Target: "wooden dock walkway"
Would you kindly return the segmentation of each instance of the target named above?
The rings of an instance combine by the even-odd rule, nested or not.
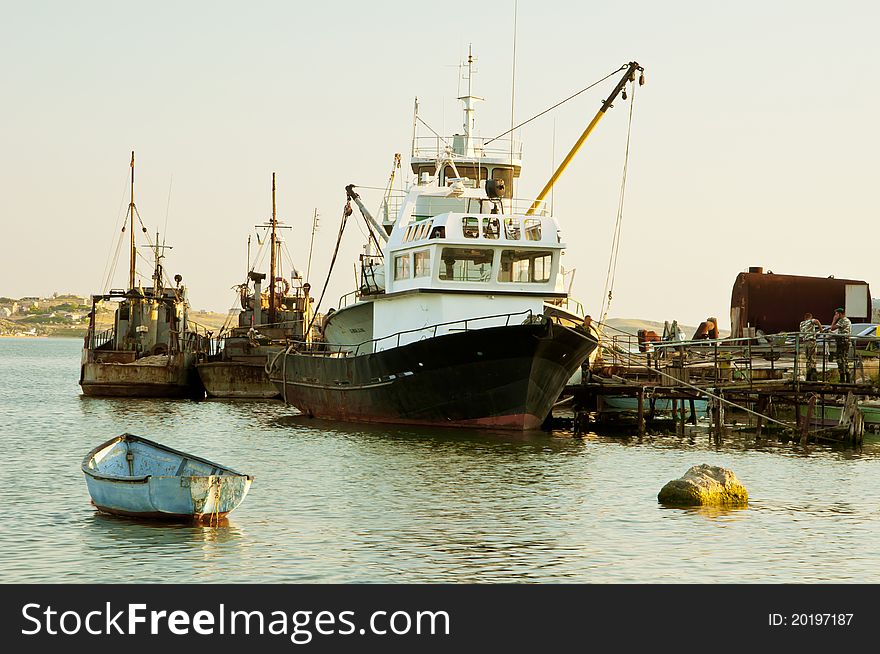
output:
[[[600,358],[584,368],[581,383],[568,385],[561,396],[572,411],[574,432],[586,431],[592,427],[621,423],[621,416],[627,416],[636,434],[644,435],[649,424],[656,425],[661,415],[666,426],[682,434],[686,424],[704,424],[717,439],[734,424],[738,429],[743,421],[753,428],[758,439],[768,430],[802,442],[821,441],[861,444],[866,426],[861,403],[880,400],[880,374],[877,352],[851,349],[851,383],[840,382],[833,354],[826,349],[816,353],[816,380],[806,381],[804,361],[795,338],[792,343],[774,342],[754,343],[755,339],[724,339],[644,345],[615,339],[611,346],[604,346]],[[620,404],[620,398],[630,398],[631,410],[609,410],[607,397]],[[697,403],[706,407],[705,416],[698,419]],[[832,420],[827,417],[833,412],[840,416]],[[880,423],[870,423],[868,427],[880,428]]]

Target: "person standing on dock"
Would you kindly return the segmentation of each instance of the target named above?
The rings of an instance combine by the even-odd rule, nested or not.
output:
[[[835,356],[837,363],[839,374],[839,381],[843,383],[850,383],[850,378],[847,361],[850,345],[851,325],[851,321],[847,318],[843,307],[838,307],[835,311],[834,318],[827,331],[837,331]]]
[[[815,357],[816,353],[816,336],[818,332],[822,330],[822,325],[810,312],[806,312],[802,321],[799,326],[800,344],[805,357],[806,371],[806,381],[815,381],[817,376],[816,361]]]

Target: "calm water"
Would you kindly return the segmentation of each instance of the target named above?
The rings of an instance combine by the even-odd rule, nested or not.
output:
[[[80,339],[0,339],[0,435],[4,461],[0,478],[0,582],[480,582],[697,583],[880,582],[880,557],[874,545],[880,538],[880,445],[867,444],[860,450],[776,445],[756,447],[746,438],[733,439],[716,448],[705,438],[666,436],[639,440],[565,433],[522,435],[329,424],[297,417],[294,410],[274,402],[118,400],[81,397],[78,386]],[[86,452],[125,430],[222,463],[257,477],[247,498],[223,527],[153,525],[98,514],[91,506],[80,464]],[[752,502],[746,510],[685,510],[662,508],[655,499],[660,487],[699,462],[730,467],[748,488]]]

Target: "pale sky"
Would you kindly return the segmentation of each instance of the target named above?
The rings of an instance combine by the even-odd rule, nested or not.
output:
[[[461,130],[458,65],[471,43],[478,60],[473,92],[487,99],[477,110],[477,135],[493,137],[511,127],[511,98],[517,124],[635,59],[645,68],[647,83],[636,91],[624,214],[610,316],[694,324],[713,314],[728,329],[731,287],[738,273],[754,265],[780,273],[864,279],[880,294],[876,233],[880,211],[875,178],[878,163],[877,4],[870,2],[695,1],[600,3],[537,0],[425,3],[390,0],[363,2],[81,2],[0,0],[0,85],[3,101],[0,135],[0,296],[99,293],[127,205],[130,151],[137,153],[136,205],[149,232],[162,231],[170,250],[164,264],[169,275],[182,274],[193,308],[224,311],[235,304],[231,288],[245,277],[248,235],[271,215],[271,175],[277,173],[278,218],[290,225],[287,244],[299,269],[306,270],[313,211],[321,214],[309,280],[317,293],[323,284],[337,233],[347,184],[383,187],[395,152],[401,152],[408,172],[414,97],[419,97],[421,117],[443,135]],[[629,104],[618,99],[555,187],[554,209],[568,247],[563,264],[576,270],[573,293],[596,318],[600,311],[622,176]],[[524,144],[524,168],[515,195],[534,198],[614,86],[617,76],[516,132]],[[365,237],[357,211],[350,221],[322,311],[354,287],[353,264]],[[112,286],[126,285],[128,256],[123,249]],[[369,207],[378,208],[378,197],[363,193]]]

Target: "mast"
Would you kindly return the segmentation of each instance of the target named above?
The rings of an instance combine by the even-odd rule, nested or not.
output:
[[[571,161],[581,146],[610,107],[618,94],[624,91],[623,96],[626,100],[625,86],[627,82],[635,82],[635,70],[641,71],[639,82],[640,86],[644,84],[644,69],[636,62],[631,62],[625,67],[626,71],[608,98],[603,102],[602,106],[571,149],[545,186],[536,198],[534,202],[527,212],[529,215],[534,213],[553,187],[559,177]]]
[[[262,228],[271,229],[270,242],[270,258],[269,299],[268,324],[274,324],[277,320],[277,313],[276,300],[279,306],[281,302],[280,294],[276,290],[275,280],[279,266],[278,255],[280,248],[280,239],[276,230],[283,229],[290,229],[290,227],[279,223],[276,212],[276,191],[275,174],[273,171],[272,180],[272,215],[271,220],[267,223],[262,223],[255,227]],[[254,301],[260,301],[257,296]],[[258,235],[258,243],[262,243],[261,242]]]
[[[131,183],[129,211],[130,219],[130,262],[129,285],[129,289],[135,288],[135,271],[136,255],[134,229],[134,215],[136,210],[134,202],[135,158],[135,151],[131,152]]]
[[[462,151],[456,153],[463,156],[474,157],[473,141],[475,122],[475,102],[483,99],[472,94],[472,79],[475,72],[474,67],[475,58],[473,57],[471,46],[469,46],[467,65],[468,71],[468,84],[467,95],[457,98],[464,102],[464,120],[463,129],[464,133],[463,138]]]
[[[270,247],[271,245],[270,262],[270,294],[269,317],[269,323],[273,325],[276,321],[276,306],[275,302],[276,288],[275,280],[276,274],[276,194],[275,174],[273,171],[272,180],[272,216],[271,225],[272,229]]]

